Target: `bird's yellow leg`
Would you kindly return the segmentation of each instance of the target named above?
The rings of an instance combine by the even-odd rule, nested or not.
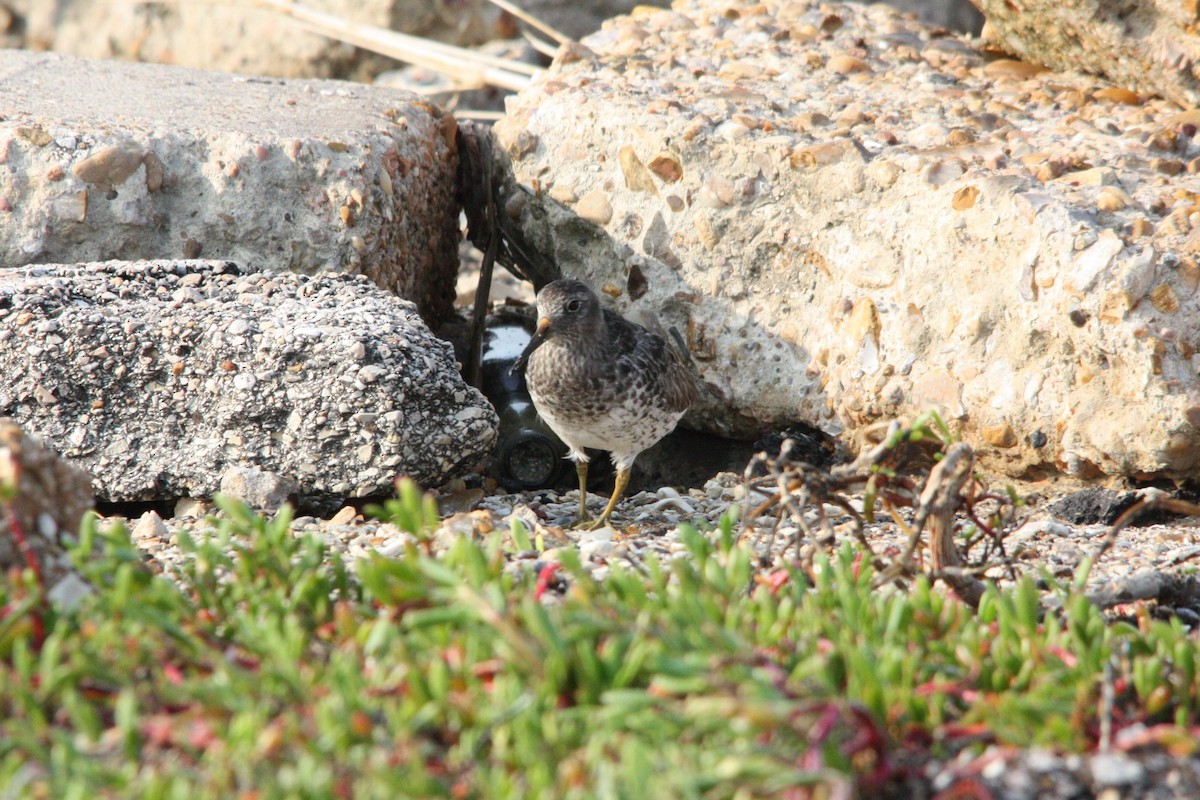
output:
[[[588,463],[587,461],[580,460],[576,462],[576,469],[579,481],[579,513],[576,525],[584,523],[588,521],[586,505],[587,499],[587,485]]]
[[[612,513],[616,505],[627,486],[630,476],[631,470],[627,468],[623,469],[618,469],[615,481],[613,492],[607,505],[604,511],[599,518],[585,528],[587,530],[596,530],[608,524]]]

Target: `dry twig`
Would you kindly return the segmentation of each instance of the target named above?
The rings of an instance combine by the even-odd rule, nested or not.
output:
[[[747,505],[743,518],[743,532],[754,535],[754,521],[774,511],[775,519],[770,532],[770,548],[785,515],[795,523],[797,531],[784,549],[805,539],[825,544],[833,542],[833,527],[826,508],[841,508],[851,519],[851,533],[869,555],[877,571],[876,585],[906,580],[917,573],[913,559],[927,525],[930,531],[931,578],[943,580],[966,602],[976,607],[985,587],[979,577],[996,563],[968,563],[966,556],[972,546],[985,541],[985,560],[998,551],[1005,562],[1002,543],[1004,532],[1016,521],[1005,497],[986,494],[980,496],[973,476],[974,452],[966,443],[949,445],[928,423],[941,421],[931,416],[907,427],[893,422],[881,444],[864,452],[851,464],[825,472],[808,464],[788,462],[786,443],[777,459],[761,454],[748,465],[745,477],[748,504],[751,490],[770,492],[752,511]],[[871,546],[864,532],[864,520],[870,522],[879,503],[909,538],[903,554],[886,562]],[[899,473],[913,462],[930,463],[929,443],[942,447],[941,460],[933,466],[918,495],[919,484]],[[955,538],[955,524],[960,511],[980,532],[963,548]],[[976,504],[992,500],[1000,506],[987,522],[981,519]],[[865,491],[865,507],[861,515],[844,494],[851,491]],[[897,510],[906,506],[915,509],[911,523],[907,523]],[[821,537],[815,536],[814,527],[820,527]]]
[[[488,0],[493,4],[548,36],[560,45],[573,40],[546,23],[538,19],[523,9],[507,0]]]
[[[520,61],[502,58],[374,26],[354,22],[287,0],[250,0],[255,4],[290,18],[306,29],[370,51],[436,71],[454,80],[459,90],[481,88],[489,85],[516,91],[527,88],[538,68]]]

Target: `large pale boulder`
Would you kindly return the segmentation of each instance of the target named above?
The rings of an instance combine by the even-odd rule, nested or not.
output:
[[[460,378],[450,345],[430,334],[411,303],[384,292],[361,276],[276,274],[244,270],[230,262],[165,261],[36,266],[0,272],[0,412],[42,437],[75,464],[92,472],[97,495],[112,502],[210,495],[223,486],[244,485],[247,470],[265,474],[275,484],[307,497],[362,496],[389,493],[396,475],[405,474],[425,485],[437,485],[472,468],[488,455],[495,440],[496,414],[485,398]]]
[[[264,80],[167,66],[88,60],[52,54],[0,50],[0,266],[148,258],[225,258],[271,270],[356,272],[417,303],[426,318],[434,321],[450,311],[457,268],[458,216],[454,190],[457,160],[454,119],[409,93],[338,82]]]
[[[1192,474],[1200,464],[1199,318],[1197,312],[1200,188],[1196,116],[1078,74],[1054,74],[1017,62],[989,59],[974,41],[933,32],[885,7],[771,0],[742,8],[717,0],[681,0],[669,11],[638,11],[564,52],[545,79],[513,100],[498,132],[526,189],[503,199],[507,216],[520,224],[527,244],[594,285],[621,311],[647,310],[680,329],[716,397],[705,399],[684,423],[745,437],[798,419],[856,434],[891,418],[937,408],[979,449],[985,466],[1028,475],[1061,468],[1075,475]]]

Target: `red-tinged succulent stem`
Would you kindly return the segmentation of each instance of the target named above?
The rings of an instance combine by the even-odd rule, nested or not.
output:
[[[44,578],[37,556],[30,544],[20,523],[11,502],[6,502],[3,507],[8,518],[10,532],[17,549],[21,554],[27,566],[33,574],[36,582],[43,597],[46,589]],[[45,637],[44,625],[40,611],[34,611],[31,616],[36,647],[40,647]]]

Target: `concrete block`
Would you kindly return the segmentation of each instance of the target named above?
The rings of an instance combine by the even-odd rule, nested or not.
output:
[[[457,267],[458,215],[454,194],[456,159],[454,119],[409,93],[338,82],[263,79],[165,66],[82,59],[52,54],[0,50],[0,266],[162,258],[212,258],[308,274],[324,271],[359,273],[416,304],[432,323],[450,310]]]

